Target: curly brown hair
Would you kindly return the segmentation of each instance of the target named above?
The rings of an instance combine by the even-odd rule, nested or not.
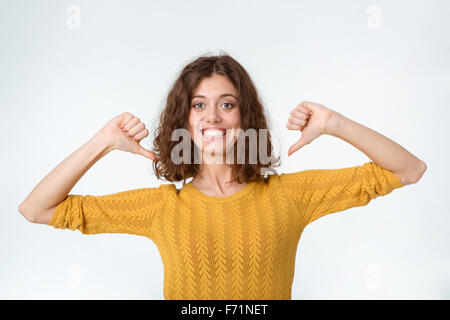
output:
[[[267,157],[271,159],[268,164],[261,163],[258,155],[257,163],[251,164],[249,160],[249,143],[245,142],[245,163],[237,163],[236,158],[237,141],[234,145],[234,151],[235,161],[228,165],[232,168],[233,179],[240,183],[263,180],[267,182],[262,173],[275,172],[274,167],[279,166],[279,158],[273,155],[271,136],[269,131],[264,110],[256,89],[248,73],[238,62],[229,55],[225,53],[218,55],[203,55],[188,63],[181,71],[169,91],[164,108],[160,116],[158,127],[155,131],[155,135],[153,151],[157,157],[153,163],[155,173],[158,180],[162,177],[168,181],[174,182],[183,181],[184,186],[186,179],[197,176],[201,168],[199,162],[193,158],[198,154],[198,150],[194,152],[197,147],[193,141],[189,139],[187,150],[191,150],[191,161],[187,163],[174,164],[171,158],[172,150],[179,142],[171,140],[172,132],[176,129],[183,128],[187,130],[192,94],[202,80],[215,74],[226,76],[233,84],[238,92],[238,99],[241,122],[241,128],[244,132],[251,127],[260,133],[259,129],[266,129],[267,134],[266,141],[267,150],[265,150]],[[257,133],[257,154],[260,155],[260,135]]]

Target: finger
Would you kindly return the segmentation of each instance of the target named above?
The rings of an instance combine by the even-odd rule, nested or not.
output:
[[[302,128],[303,127],[298,125],[292,124],[288,122],[286,126],[289,130],[301,130]]]
[[[303,138],[302,138],[299,140],[293,145],[289,148],[288,152],[288,156],[289,156],[293,153],[297,151],[305,145],[309,143]]]
[[[123,130],[126,131],[130,130],[132,127],[139,123],[139,119],[135,117],[129,121],[125,126],[124,124]]]
[[[306,124],[306,120],[304,120],[296,118],[291,117],[288,119],[288,123],[290,123],[296,125],[304,126]]]
[[[149,132],[146,128],[145,130],[143,130],[137,133],[133,138],[134,140],[139,141],[143,139],[148,136]]]
[[[138,124],[134,126],[127,132],[129,136],[133,136],[145,128],[145,125],[141,122],[138,123]]]
[[[134,116],[130,113],[126,113],[126,114],[122,121],[121,122],[120,126],[121,126],[122,129],[131,119],[133,119]]]
[[[308,109],[303,105],[299,104],[301,105],[299,105],[293,110],[297,110],[295,111],[302,113],[306,115],[307,114],[309,114],[309,109]]]
[[[305,120],[309,118],[310,116],[310,114],[306,114],[302,112],[300,112],[295,109],[294,110],[290,112],[291,117],[293,117]]]
[[[311,108],[308,107],[309,102],[305,101],[304,101],[298,105],[296,106],[298,107],[294,108],[300,112],[307,114],[311,114]]]
[[[139,149],[139,153],[144,156],[154,161],[155,160],[155,156],[154,153],[149,150],[146,149],[140,146]]]

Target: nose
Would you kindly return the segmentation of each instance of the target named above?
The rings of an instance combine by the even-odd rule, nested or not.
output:
[[[219,112],[216,107],[211,107],[213,108],[209,108],[209,109],[207,112],[206,117],[205,119],[207,123],[221,122],[221,117],[219,113]]]

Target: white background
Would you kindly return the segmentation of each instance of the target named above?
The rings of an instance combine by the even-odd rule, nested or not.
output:
[[[298,247],[292,299],[450,299],[450,246],[448,196],[448,102],[450,98],[450,1],[247,1],[49,1],[0,0],[0,76],[2,199],[0,220],[0,299],[163,299],[163,267],[157,247],[148,238],[124,234],[83,235],[79,231],[59,230],[49,226],[29,223],[18,211],[19,205],[43,177],[65,158],[82,145],[111,118],[125,111],[136,114],[153,132],[170,86],[183,66],[201,54],[227,52],[242,64],[254,81],[270,118],[271,129],[279,131],[282,164],[279,173],[319,168],[340,168],[363,164],[371,159],[351,145],[335,137],[322,136],[287,159],[287,150],[301,135],[285,128],[290,111],[303,100],[318,102],[389,137],[426,162],[428,169],[420,181],[373,200],[368,205],[329,215],[314,222],[305,229]],[[157,181],[148,158],[115,150],[94,165],[72,189],[71,194],[103,195],[136,188],[156,186],[167,181]],[[67,10],[72,4],[80,9],[79,23]],[[143,147],[152,147],[150,137],[142,141]]]

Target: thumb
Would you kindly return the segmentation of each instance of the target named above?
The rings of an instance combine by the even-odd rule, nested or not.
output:
[[[146,149],[141,146],[139,146],[138,149],[138,153],[143,156],[150,159],[150,160],[154,161],[156,158],[154,153]]]
[[[289,148],[288,155],[289,156],[300,149],[301,148],[305,145],[309,143],[309,141],[302,136],[296,143]]]

